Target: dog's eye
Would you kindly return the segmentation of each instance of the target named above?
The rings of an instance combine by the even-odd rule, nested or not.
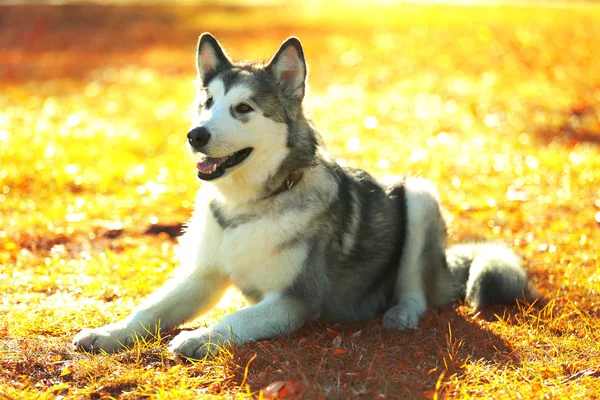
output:
[[[212,106],[214,101],[213,98],[214,97],[208,97],[205,102],[204,104],[204,108],[208,109]]]
[[[240,103],[240,104],[236,106],[235,110],[239,113],[244,114],[254,111],[252,107],[245,103]]]

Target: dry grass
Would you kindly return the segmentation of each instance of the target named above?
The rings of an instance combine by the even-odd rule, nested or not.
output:
[[[597,398],[600,391],[600,271],[599,260],[600,184],[600,9],[591,5],[572,9],[513,7],[490,8],[420,7],[403,6],[336,9],[310,3],[302,8],[234,8],[110,6],[0,7],[0,241],[0,398],[19,399],[72,398],[144,398],[253,397],[272,382],[294,380],[278,392],[309,398],[439,398],[443,397],[530,398]],[[535,283],[549,301],[545,307],[495,308],[475,314],[463,306],[428,313],[418,331],[398,332],[383,329],[378,320],[355,324],[312,323],[291,336],[228,349],[219,358],[192,365],[176,365],[165,350],[164,340],[144,342],[127,352],[111,356],[72,353],[69,340],[82,327],[100,325],[126,315],[137,302],[167,279],[174,267],[174,240],[166,233],[153,234],[187,219],[197,184],[192,161],[182,151],[193,93],[194,47],[198,33],[210,29],[236,57],[267,59],[288,34],[302,38],[311,70],[308,106],[332,153],[350,165],[364,167],[379,176],[394,173],[420,174],[437,182],[452,226],[451,240],[498,239],[510,243],[524,258]],[[232,291],[214,312],[194,324],[207,325],[245,303]]]

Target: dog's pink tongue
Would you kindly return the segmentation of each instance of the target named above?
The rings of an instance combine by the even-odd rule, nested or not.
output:
[[[198,171],[204,174],[209,174],[215,171],[221,163],[222,164],[228,157],[216,158],[212,158],[205,156],[197,163],[196,168],[197,166]]]

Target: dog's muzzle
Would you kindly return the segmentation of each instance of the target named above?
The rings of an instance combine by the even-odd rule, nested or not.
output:
[[[195,153],[199,154],[200,159],[197,163],[198,177],[203,180],[214,180],[224,175],[227,169],[235,167],[242,162],[249,156],[253,149],[249,147],[244,148],[226,156],[218,157],[212,157],[206,153],[205,147],[209,142],[211,135],[207,128],[203,127],[196,127],[189,131],[187,135],[188,141]]]

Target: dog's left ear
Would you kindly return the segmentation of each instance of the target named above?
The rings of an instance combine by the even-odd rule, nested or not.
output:
[[[269,71],[274,75],[284,95],[290,98],[301,101],[305,93],[305,85],[307,70],[302,46],[299,40],[293,36],[284,41],[277,52],[271,60],[266,68]]]

